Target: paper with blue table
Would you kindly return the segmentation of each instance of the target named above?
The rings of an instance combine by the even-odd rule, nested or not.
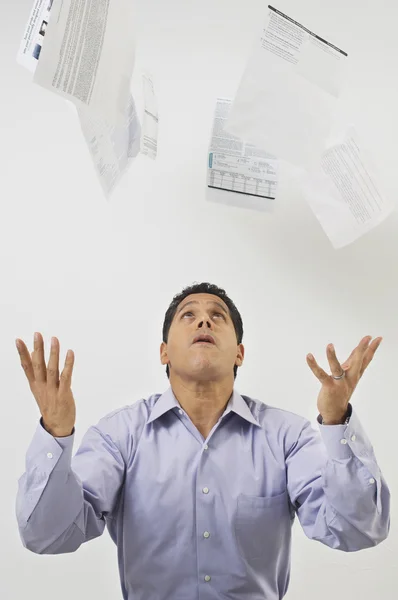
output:
[[[216,104],[208,160],[208,172],[207,183],[209,191],[207,198],[211,201],[254,208],[260,210],[268,210],[271,201],[275,199],[277,184],[277,162],[273,156],[252,144],[248,144],[225,130],[225,126],[230,112],[232,101],[228,98],[218,98]],[[218,191],[234,192],[232,194],[223,194]]]
[[[382,222],[396,207],[382,192],[380,178],[373,160],[351,124],[334,123],[336,106],[347,77],[347,53],[274,7],[268,6],[265,22],[252,51],[224,126],[226,133],[265,149],[279,161],[301,172],[296,180],[322,227],[335,248],[340,248],[352,242]]]

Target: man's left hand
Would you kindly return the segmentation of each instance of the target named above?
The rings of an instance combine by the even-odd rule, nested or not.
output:
[[[344,423],[350,399],[361,377],[373,358],[382,340],[381,336],[372,341],[372,336],[367,336],[362,339],[358,345],[352,352],[348,359],[342,364],[338,361],[333,344],[327,345],[327,356],[332,375],[328,375],[317,363],[312,354],[307,355],[307,362],[312,371],[321,383],[322,387],[318,397],[317,406],[323,420],[323,424],[340,424]],[[344,377],[340,379],[334,379],[333,376],[339,377],[344,371]]]

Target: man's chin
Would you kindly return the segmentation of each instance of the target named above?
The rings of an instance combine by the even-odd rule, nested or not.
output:
[[[216,380],[222,378],[222,373],[219,366],[209,361],[202,361],[195,362],[195,363],[188,368],[188,376],[193,379],[200,381]]]
[[[195,356],[193,360],[186,361],[182,364],[178,364],[174,363],[174,365],[171,369],[175,376],[183,380],[187,380],[200,382],[213,381],[219,381],[225,379],[229,372],[229,369],[227,370],[225,365],[217,361],[204,357]]]

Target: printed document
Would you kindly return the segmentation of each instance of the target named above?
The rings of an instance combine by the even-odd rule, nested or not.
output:
[[[230,134],[224,129],[231,108],[232,100],[224,98],[217,98],[208,161],[208,187],[249,196],[254,196],[262,199],[265,204],[267,200],[274,200],[277,186],[277,162],[275,157],[251,144],[246,144],[236,137]],[[241,205],[245,206],[246,198],[242,197]],[[252,207],[252,203],[248,204]]]
[[[41,46],[40,59],[35,70],[34,81],[40,85],[66,98],[78,106],[87,106],[100,117],[112,121],[119,115],[124,115],[129,97],[131,76],[133,71],[135,42],[132,33],[132,21],[135,4],[132,0],[97,0],[93,1],[77,0],[48,0],[47,7],[51,12],[51,17],[46,27]],[[37,0],[37,12],[42,4]]]
[[[233,103],[227,129],[233,134],[269,151],[280,159],[300,167],[304,167],[319,158],[325,148],[332,123],[334,109],[343,86],[347,60],[347,53],[322,38],[288,16],[269,5],[263,31],[248,62]]]
[[[131,95],[124,117],[119,118],[114,126],[92,115],[90,109],[84,107],[78,108],[78,114],[82,131],[94,163],[104,193],[108,197],[124,173],[129,167],[132,159],[136,157],[140,149],[140,143],[141,129],[133,99]]]
[[[143,106],[141,118],[141,125],[134,100],[131,95],[124,114],[114,125],[92,115],[89,108],[79,108],[78,113],[82,131],[94,163],[105,196],[109,197],[118,182],[131,165],[132,161],[140,153],[146,155],[153,159],[157,156],[158,122],[158,114],[153,84],[149,75],[142,74],[142,88]]]
[[[129,168],[133,159],[140,152],[154,159],[157,153],[158,119],[157,104],[152,81],[149,75],[145,74],[141,77],[142,93],[137,95],[142,98],[141,125],[135,102],[129,90],[125,107],[123,111],[116,111],[113,118],[106,118],[91,105],[81,102],[72,102],[76,107],[82,131],[94,163],[104,193],[108,197],[122,176]],[[45,54],[40,52],[45,40],[48,51],[48,38],[47,29],[50,19],[54,20],[58,0],[35,0],[18,54],[17,61],[32,72],[37,72]],[[71,55],[70,59],[72,65],[79,57]],[[74,100],[66,94],[65,99]]]
[[[380,187],[380,182],[371,158],[365,149],[354,128],[350,126],[341,142],[330,147],[325,151],[320,161],[307,173],[302,175],[301,180],[305,197],[325,232],[336,249],[347,245],[378,225],[394,210],[395,206],[393,202],[385,197]]]

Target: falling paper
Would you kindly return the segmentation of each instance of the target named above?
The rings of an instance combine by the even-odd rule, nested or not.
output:
[[[151,158],[156,158],[157,148],[158,122],[157,104],[152,79],[148,74],[143,74],[141,78],[142,84],[142,94],[138,96],[143,98],[141,114],[142,120],[141,126],[134,99],[129,93],[124,111],[116,113],[112,119],[105,118],[84,103],[75,103],[82,131],[94,163],[104,193],[108,197],[140,151]],[[17,58],[18,62],[34,73],[43,59],[43,54],[35,49],[37,45],[43,46],[45,32],[43,28],[43,22],[47,26],[50,20],[50,14],[53,20],[55,16],[53,11],[56,6],[56,0],[48,0],[36,0],[27,25]]]
[[[328,148],[324,153],[320,161],[309,172],[302,175],[302,185],[305,197],[324,230],[335,248],[340,248],[352,242],[379,224],[394,210],[395,206],[392,202],[384,197],[380,187],[380,182],[371,158],[360,141],[354,128],[350,127],[341,142]]]
[[[342,88],[348,54],[269,5],[265,26],[248,63],[236,95],[226,128],[233,134],[269,151],[280,159],[301,167],[308,165],[322,155],[331,126],[336,102]]]
[[[232,103],[230,99],[221,98],[217,99],[209,152],[207,185],[211,188],[241,194],[240,201],[236,199],[233,203],[244,206],[261,208],[267,200],[275,200],[277,182],[277,161],[273,156],[251,144],[246,144],[236,137],[228,133],[225,129],[225,123],[228,117]],[[247,196],[259,197],[260,201],[253,206],[253,201],[248,201]],[[220,201],[216,196],[209,196],[209,200]]]
[[[139,152],[153,159],[157,156],[158,122],[158,116],[156,100],[153,84],[151,78],[148,74],[142,74],[142,91],[143,105],[141,117],[141,125],[135,102],[131,95],[124,115],[113,125],[103,120],[93,117],[89,109],[85,108],[78,109],[78,113],[82,131],[91,154],[101,185],[108,198]]]
[[[78,109],[78,113],[82,131],[91,154],[101,185],[106,196],[109,196],[124,173],[128,169],[133,158],[137,156],[140,149],[140,143],[141,129],[136,110],[134,99],[130,97],[125,114],[115,125],[109,124],[105,121],[92,116],[89,109],[82,107]]]
[[[135,41],[131,32],[134,3],[130,0],[98,0],[90,2],[79,0],[54,0],[48,3],[51,10],[51,18],[47,26],[40,53],[40,57],[33,80],[40,85],[66,98],[78,106],[87,106],[100,117],[113,122],[119,114],[124,115],[130,92],[130,82],[134,64]]]

